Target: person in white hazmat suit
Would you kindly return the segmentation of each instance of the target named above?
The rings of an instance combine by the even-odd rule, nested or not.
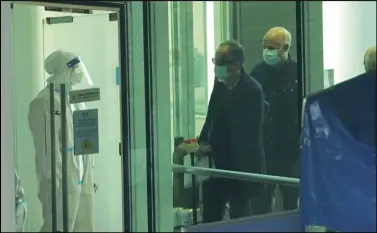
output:
[[[94,223],[93,210],[93,196],[94,192],[93,171],[93,159],[91,155],[84,155],[74,156],[73,151],[74,140],[73,137],[73,115],[74,107],[69,104],[67,99],[66,109],[67,135],[67,148],[62,148],[61,143],[61,97],[60,84],[66,84],[67,92],[67,96],[74,85],[79,84],[82,80],[91,81],[86,69],[80,57],[72,53],[59,50],[49,55],[45,60],[44,65],[45,70],[50,76],[47,80],[47,84],[54,83],[54,101],[55,109],[50,109],[50,102],[49,85],[40,92],[35,99],[33,99],[29,106],[29,123],[32,134],[35,150],[35,159],[37,175],[39,186],[38,196],[42,206],[43,224],[39,232],[51,232],[52,228],[52,213],[51,160],[51,140],[55,140],[56,176],[56,196],[57,230],[63,232],[63,208],[62,204],[63,200],[62,183],[62,150],[67,150],[68,206],[68,223],[70,232],[92,232]],[[50,116],[51,110],[55,115],[55,134],[50,136]]]

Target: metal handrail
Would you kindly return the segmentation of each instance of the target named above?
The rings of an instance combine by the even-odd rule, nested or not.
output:
[[[179,165],[173,164],[172,169],[174,173],[186,173],[194,175],[207,176],[213,177],[233,179],[251,181],[255,182],[259,182],[289,186],[299,186],[299,179],[295,178],[277,176],[260,174],[232,171],[218,169],[190,166]]]

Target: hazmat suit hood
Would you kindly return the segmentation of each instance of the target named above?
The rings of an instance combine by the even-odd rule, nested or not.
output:
[[[82,82],[83,80],[89,84],[90,86],[93,85],[91,78],[88,72],[84,63],[80,57],[73,53],[60,50],[57,50],[49,55],[44,62],[44,68],[47,73],[51,75],[47,80],[47,84],[54,83],[56,88],[59,88],[59,84],[66,84],[69,90],[74,86]]]

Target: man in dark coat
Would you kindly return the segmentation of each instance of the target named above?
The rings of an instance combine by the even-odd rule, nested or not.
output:
[[[291,43],[291,34],[284,28],[280,27],[276,27],[269,30],[264,37],[263,42],[264,47],[263,52],[263,61],[255,66],[251,71],[250,76],[254,77],[261,85],[266,96],[266,100],[269,104],[268,112],[266,116],[264,132],[264,148],[266,156],[267,173],[273,175],[289,177],[296,177],[298,173],[299,145],[299,136],[300,126],[298,109],[301,102],[297,92],[298,88],[297,81],[298,77],[297,72],[298,67],[295,59],[290,56],[289,51]],[[286,186],[279,186],[283,197],[283,206],[284,210],[297,209],[298,189],[297,188]],[[276,186],[270,185],[268,189],[268,196],[273,200]],[[265,207],[270,208],[270,205]]]
[[[259,83],[248,75],[243,69],[244,57],[244,50],[242,45],[235,41],[226,41],[219,45],[214,60],[216,79],[209,103],[207,116],[199,140],[200,147],[197,154],[201,156],[209,152],[217,169],[264,174],[265,166],[262,137],[264,106],[264,93]],[[260,196],[265,190],[264,183],[218,178],[210,178],[203,186],[203,222],[212,222],[222,220],[226,203],[229,202],[230,208],[229,213],[231,218],[237,218],[252,215],[251,199]]]

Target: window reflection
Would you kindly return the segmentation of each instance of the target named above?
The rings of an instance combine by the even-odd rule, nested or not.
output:
[[[210,16],[207,15],[206,7],[208,3],[204,2],[193,2],[193,34],[194,56],[194,70],[193,74],[195,81],[194,97],[195,99],[195,135],[199,134],[202,126],[203,126],[207,110],[208,101],[207,96],[208,89],[207,82],[207,72],[210,68],[207,63],[208,57],[208,44],[206,44],[211,42],[211,40],[207,38],[207,34],[213,32],[213,25],[207,25],[206,22]]]
[[[208,85],[207,80],[209,67],[208,66],[208,48],[214,46],[207,43],[213,44],[213,41],[207,39],[208,34],[213,35],[213,19],[212,24],[207,24],[208,18],[207,13],[206,2],[169,2],[170,12],[169,16],[170,52],[171,75],[173,100],[174,128],[174,136],[194,137],[199,134],[206,115],[208,102]]]

